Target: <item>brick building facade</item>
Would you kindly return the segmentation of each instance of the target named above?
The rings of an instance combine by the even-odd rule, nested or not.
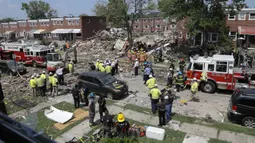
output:
[[[6,37],[7,39],[20,38],[28,39],[33,38],[45,38],[54,39],[65,40],[63,39],[69,40],[80,39],[84,40],[92,35],[87,33],[97,32],[95,31],[106,29],[106,22],[105,17],[83,16],[79,17],[69,17],[57,18],[47,19],[31,20],[27,20],[5,23],[1,23],[0,26],[0,37]]]

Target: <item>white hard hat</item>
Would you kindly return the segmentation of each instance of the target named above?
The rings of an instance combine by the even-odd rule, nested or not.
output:
[[[41,72],[44,73],[45,73],[45,71]]]
[[[194,76],[193,80],[197,80]]]
[[[167,99],[165,100],[169,99],[169,96],[164,96],[164,99]]]
[[[34,75],[32,75],[31,78],[34,78]]]
[[[169,70],[173,70],[171,67]]]
[[[148,76],[151,78],[154,76],[150,75]]]
[[[97,59],[97,62],[99,62],[99,59]]]
[[[138,61],[138,59],[134,59],[137,61]]]
[[[51,75],[52,73],[53,72],[48,73]]]
[[[35,76],[40,77],[40,75],[38,74]]]
[[[157,83],[156,85],[155,83],[154,87],[158,87]]]

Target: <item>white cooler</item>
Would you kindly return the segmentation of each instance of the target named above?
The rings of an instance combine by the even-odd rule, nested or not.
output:
[[[146,137],[162,141],[163,139],[164,141],[165,135],[165,129],[154,127],[149,126],[146,130]]]

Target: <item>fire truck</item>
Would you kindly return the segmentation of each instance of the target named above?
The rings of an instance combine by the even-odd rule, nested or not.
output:
[[[18,43],[14,42],[12,43],[0,43],[3,45],[4,49],[4,51],[8,51],[13,52],[16,58],[14,59],[18,62],[23,62],[25,66],[26,65],[31,65],[35,67],[40,66],[46,66],[46,54],[52,52],[52,49],[51,49],[46,46],[35,44],[36,45],[29,43]]]
[[[245,75],[241,69],[235,69],[234,66],[234,60],[235,62],[233,55],[215,55],[211,57],[202,57],[197,55],[192,58],[190,58],[190,62],[188,66],[187,65],[187,70],[186,75],[187,79],[185,83],[186,84],[190,85],[191,82],[193,78],[195,78],[199,81],[199,86],[202,91],[208,93],[213,93],[218,89],[229,90],[233,90],[239,86],[240,86],[239,81],[246,81],[246,79]],[[201,75],[203,71],[207,71],[207,80],[205,81],[199,80],[201,79]]]

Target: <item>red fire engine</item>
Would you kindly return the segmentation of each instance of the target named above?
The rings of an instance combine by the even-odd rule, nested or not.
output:
[[[193,78],[195,78],[199,81],[201,81],[200,83],[200,88],[203,92],[212,93],[216,91],[218,89],[230,90],[234,90],[238,86],[238,81],[246,79],[241,70],[239,69],[234,69],[234,57],[231,55],[215,55],[212,57],[204,57],[196,56],[192,58],[190,58],[190,62],[187,68],[187,79],[185,83],[186,84],[190,84]],[[202,81],[200,79],[203,71],[207,72],[207,79],[206,81]]]
[[[46,46],[40,45],[34,45],[27,43],[2,43],[3,47],[4,47],[4,51],[11,51],[16,56],[15,60],[18,62],[24,62],[25,65],[33,65],[34,67],[41,66],[46,66],[46,57],[47,53],[53,52],[52,51],[52,50]]]

